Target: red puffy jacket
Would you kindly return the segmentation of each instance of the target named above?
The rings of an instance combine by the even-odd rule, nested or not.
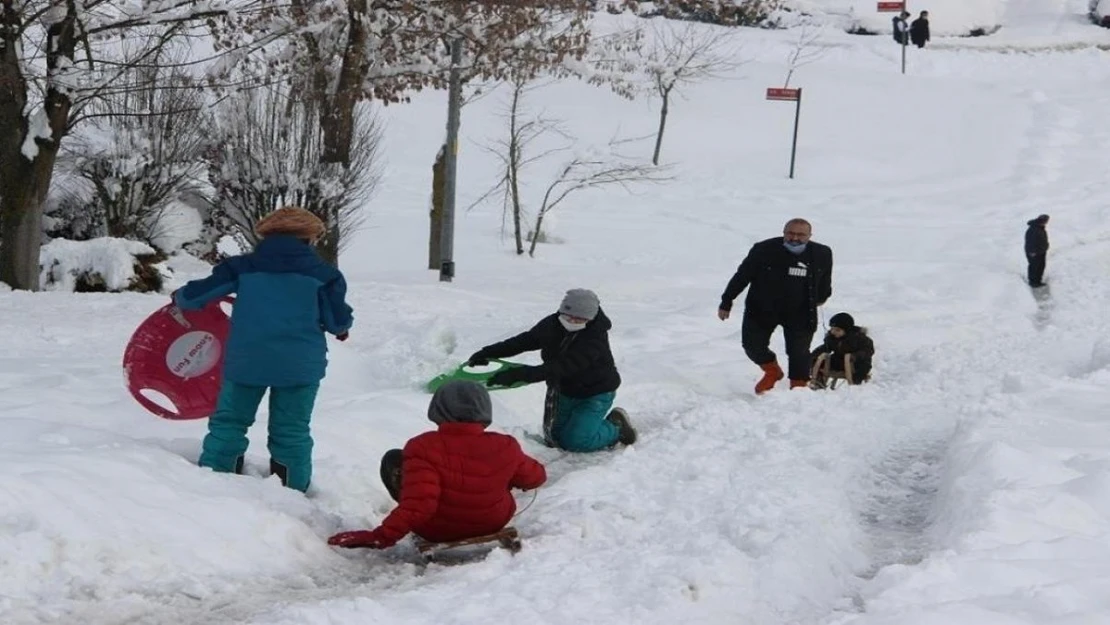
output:
[[[546,471],[542,464],[525,454],[514,437],[486,431],[481,423],[450,422],[439,425],[437,431],[424,433],[409,440],[403,449],[401,501],[375,532],[392,544],[412,532],[431,542],[444,542],[469,538],[497,532],[506,526],[516,511],[516,503],[510,492],[511,488],[534,489],[546,482]]]

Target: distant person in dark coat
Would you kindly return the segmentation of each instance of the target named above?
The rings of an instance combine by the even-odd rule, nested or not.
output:
[[[930,39],[929,15],[927,11],[922,11],[918,19],[913,21],[910,28],[910,38],[913,44],[920,48],[924,48],[926,44]]]
[[[1027,272],[1028,282],[1031,287],[1039,287],[1044,286],[1043,278],[1046,266],[1046,258],[1049,244],[1046,227],[1050,217],[1043,213],[1036,218],[1027,222],[1028,226],[1025,235],[1025,252],[1028,263],[1028,268]]]
[[[892,18],[893,35],[894,41],[900,45],[908,45],[909,25],[907,20],[910,16],[910,12],[902,11],[900,14]]]

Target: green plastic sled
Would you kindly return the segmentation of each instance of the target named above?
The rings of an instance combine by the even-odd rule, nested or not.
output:
[[[467,380],[476,382],[484,385],[486,380],[498,372],[507,369],[521,367],[525,364],[497,359],[491,359],[490,364],[499,366],[487,371],[473,371],[464,363],[453,371],[437,376],[427,383],[426,390],[430,393],[434,393],[441,385],[450,380]],[[498,390],[517,387],[526,385],[526,382],[519,382],[510,386],[494,386],[486,387],[490,390]]]

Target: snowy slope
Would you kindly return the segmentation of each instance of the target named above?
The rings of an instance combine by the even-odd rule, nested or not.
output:
[[[165,299],[155,296],[0,293],[0,619],[1,623],[188,624],[750,623],[762,625],[875,625],[1100,623],[1110,619],[1110,452],[1102,426],[1110,367],[1107,273],[1110,256],[1102,90],[1110,75],[1106,53],[1091,49],[1037,56],[936,49],[914,56],[910,76],[899,76],[894,52],[875,38],[834,38],[821,61],[801,69],[793,82],[804,87],[797,181],[786,180],[793,106],[761,99],[764,87],[781,84],[793,33],[760,32],[744,48],[753,59],[734,79],[699,86],[674,103],[663,154],[678,176],[668,185],[582,193],[552,214],[552,234],[564,242],[541,245],[535,259],[513,257],[496,206],[480,205],[457,218],[456,282],[442,285],[424,266],[429,167],[442,134],[443,93],[387,110],[387,174],[360,239],[342,259],[357,317],[351,340],[335,345],[315,416],[317,479],[307,500],[269,479],[216,475],[193,467],[204,424],[163,422],[143,412],[122,389],[119,358],[130,331]],[[596,289],[615,324],[611,338],[625,382],[618,396],[642,430],[636,447],[580,458],[540,447],[523,436],[539,429],[542,388],[495,393],[495,428],[521,436],[527,450],[548,463],[551,481],[517,520],[526,550],[464,567],[415,567],[411,546],[384,552],[338,552],[322,542],[331,531],[374,524],[392,507],[376,473],[381,453],[428,427],[420,383],[483,345],[527,327],[576,285]],[[738,319],[722,324],[714,315],[720,291],[751,243],[777,234],[785,219],[805,215],[836,255],[833,295],[824,316],[846,309],[871,330],[879,348],[873,384],[827,393],[782,390],[757,399],[750,394],[758,371],[740,351]],[[545,87],[534,100],[589,144],[653,131],[654,102],[624,102],[600,90],[566,82]],[[467,105],[460,165],[460,208],[480,196],[496,175],[494,160],[479,147],[503,132],[499,93]],[[1050,299],[1039,303],[1024,284],[1021,240],[1025,219],[1051,212]],[[254,428],[247,472],[258,476],[266,463],[264,428]],[[533,206],[557,160],[537,167],[525,191]]]

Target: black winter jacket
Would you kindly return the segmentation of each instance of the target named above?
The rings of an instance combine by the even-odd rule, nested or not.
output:
[[[857,326],[847,330],[843,336],[838,338],[830,333],[826,333],[823,344],[813,351],[811,355],[814,358],[823,353],[829,353],[834,360],[840,362],[843,356],[851,353],[857,363],[869,366],[875,351],[873,340],[867,334],[866,329]]]
[[[584,398],[616,390],[622,383],[608,342],[608,332],[613,324],[600,308],[597,315],[585,328],[576,332],[569,332],[561,324],[556,313],[541,319],[533,328],[503,341],[482,348],[477,354],[485,358],[506,358],[530,351],[540,350],[543,365],[524,367],[522,373],[526,382],[544,381],[568,397]]]
[[[928,19],[919,17],[912,22],[910,29],[910,37],[913,44],[919,47],[923,47],[931,39],[929,21]]]
[[[1030,256],[1045,254],[1049,248],[1048,235],[1044,224],[1035,219],[1027,222],[1028,226],[1025,236],[1025,253]]]
[[[892,19],[892,23],[893,37],[895,42],[902,45],[908,45],[909,27],[905,19],[899,16],[894,16]]]
[[[832,293],[831,280],[833,264],[832,252],[829,247],[812,241],[808,242],[805,252],[796,255],[785,249],[783,237],[776,237],[756,243],[733,275],[721,297],[720,309],[730,311],[735,298],[747,288],[748,292],[745,301],[746,311],[769,323],[803,318],[809,320],[810,330],[815,331],[817,327],[817,307],[824,304]],[[793,279],[794,272],[804,271],[807,295],[801,306],[794,308],[785,303],[787,299],[788,280]]]

